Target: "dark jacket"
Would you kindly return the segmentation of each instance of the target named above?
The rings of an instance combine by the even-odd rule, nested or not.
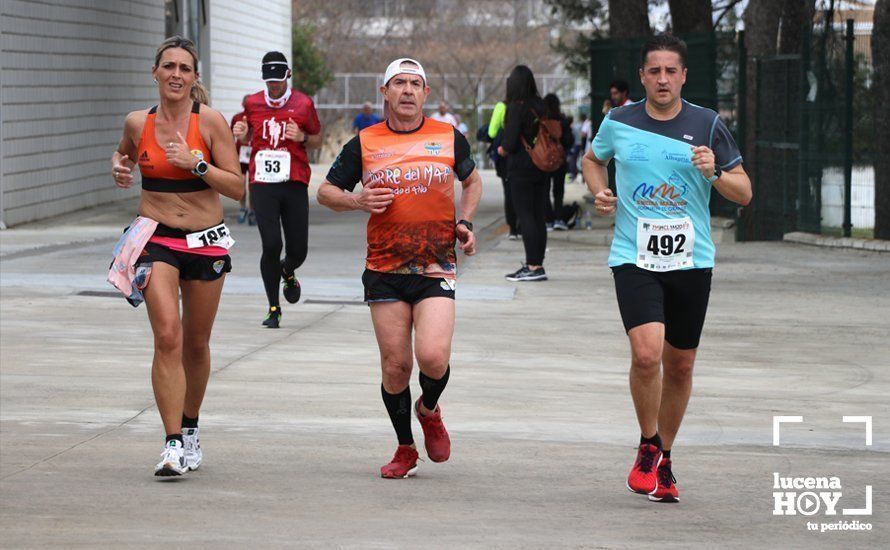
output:
[[[533,144],[538,131],[538,119],[532,111],[534,110],[541,117],[547,117],[547,109],[542,99],[534,98],[527,102],[517,101],[508,104],[505,118],[503,139],[501,145],[508,154],[506,167],[508,178],[531,179],[543,179],[547,175],[534,165],[520,138],[524,137],[529,145]]]
[[[528,103],[520,102],[515,102],[508,105],[505,119],[504,136],[501,144],[508,153],[507,164],[507,170],[509,177],[532,178],[536,179],[546,177],[546,173],[538,169],[533,163],[520,138],[524,137],[529,145],[533,144],[538,132],[538,118],[534,113],[544,118],[549,118],[547,107],[541,99],[534,99]],[[567,153],[570,149],[574,142],[574,137],[567,119],[560,114],[560,123],[562,130],[561,143]]]

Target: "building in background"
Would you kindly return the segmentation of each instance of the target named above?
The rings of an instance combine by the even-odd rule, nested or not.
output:
[[[210,92],[212,105],[228,117],[238,111],[243,94],[261,89],[259,65],[264,52],[276,49],[291,55],[291,0],[65,0],[3,0],[0,15],[0,222],[1,228],[138,195],[139,189],[121,190],[115,187],[109,176],[111,153],[119,141],[126,112],[154,105],[158,98],[150,73],[156,48],[166,36],[177,33],[196,41],[201,57],[200,75]]]

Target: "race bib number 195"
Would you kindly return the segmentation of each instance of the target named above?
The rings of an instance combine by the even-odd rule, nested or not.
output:
[[[261,150],[256,153],[255,160],[255,172],[254,181],[268,183],[276,183],[290,180],[290,153],[286,151]]]
[[[693,267],[693,253],[695,237],[694,227],[689,217],[670,219],[655,219],[639,218],[637,230],[637,258],[636,265],[641,268],[652,271],[668,271]]]

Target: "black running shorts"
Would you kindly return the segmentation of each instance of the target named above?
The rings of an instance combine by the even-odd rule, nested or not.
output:
[[[680,349],[693,349],[698,347],[707,309],[711,285],[712,269],[706,268],[658,272],[647,271],[632,264],[624,264],[612,268],[619,308],[626,332],[648,322],[659,322],[665,325],[665,340],[674,347]]]
[[[368,304],[382,302],[390,302],[403,301],[413,305],[426,298],[437,297],[455,298],[454,280],[450,279],[427,277],[422,275],[387,273],[365,270],[362,276],[365,300]]]
[[[162,262],[171,265],[179,270],[181,280],[193,280],[212,281],[218,279],[232,270],[231,259],[229,255],[221,256],[208,256],[177,251],[172,250],[157,243],[149,242],[145,247],[142,254],[136,262],[136,265],[152,262]]]

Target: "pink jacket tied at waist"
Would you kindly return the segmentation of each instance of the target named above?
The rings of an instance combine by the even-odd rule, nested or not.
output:
[[[113,259],[107,280],[124,295],[130,304],[136,307],[143,301],[142,290],[147,286],[151,268],[150,264],[136,267],[136,263],[146,245],[158,226],[158,221],[139,216],[130,225],[121,237],[114,249]]]

